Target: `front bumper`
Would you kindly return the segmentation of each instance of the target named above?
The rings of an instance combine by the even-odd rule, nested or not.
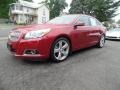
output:
[[[10,51],[15,57],[24,58],[31,58],[29,59],[34,58],[38,58],[45,59],[49,58],[50,52],[51,43],[50,40],[46,39],[48,38],[44,38],[42,39],[38,39],[24,40],[23,39],[17,42],[13,42],[9,40],[8,41],[7,46]],[[37,50],[36,51],[38,52],[36,53],[31,53],[33,52],[29,53],[24,52],[28,50],[31,51]]]
[[[39,58],[42,59],[47,59],[47,57],[43,55],[28,55],[24,54],[22,55],[14,54],[15,57],[22,58],[26,58],[30,60],[39,59]]]

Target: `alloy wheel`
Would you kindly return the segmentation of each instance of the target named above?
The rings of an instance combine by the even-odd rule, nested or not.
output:
[[[67,58],[69,54],[70,48],[68,41],[64,39],[59,40],[55,45],[54,48],[54,56],[57,61],[62,61]]]
[[[102,35],[100,41],[100,47],[103,47],[105,43],[105,37],[106,36]]]

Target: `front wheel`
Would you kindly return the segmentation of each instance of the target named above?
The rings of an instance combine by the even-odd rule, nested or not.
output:
[[[98,44],[96,45],[100,48],[104,47],[105,43],[105,35],[102,35]]]
[[[56,62],[60,62],[65,60],[68,56],[70,51],[70,44],[68,39],[64,38],[61,38],[57,39],[54,43],[52,47],[51,54],[51,59]]]

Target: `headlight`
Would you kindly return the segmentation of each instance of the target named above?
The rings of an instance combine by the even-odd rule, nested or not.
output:
[[[11,31],[8,37],[9,39],[15,41],[19,39],[21,35],[21,32],[19,31]]]
[[[40,38],[50,32],[51,29],[43,29],[41,30],[31,31],[26,34],[24,38],[25,39],[31,39]]]

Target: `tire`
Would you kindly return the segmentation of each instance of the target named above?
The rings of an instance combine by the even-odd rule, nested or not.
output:
[[[65,60],[66,60],[69,55],[70,51],[70,43],[68,39],[64,38],[59,38],[56,40],[55,41],[53,44],[51,51],[51,60],[55,62],[61,62]]]
[[[98,44],[97,45],[98,48],[103,48],[105,44],[105,35],[102,35],[100,39]]]

